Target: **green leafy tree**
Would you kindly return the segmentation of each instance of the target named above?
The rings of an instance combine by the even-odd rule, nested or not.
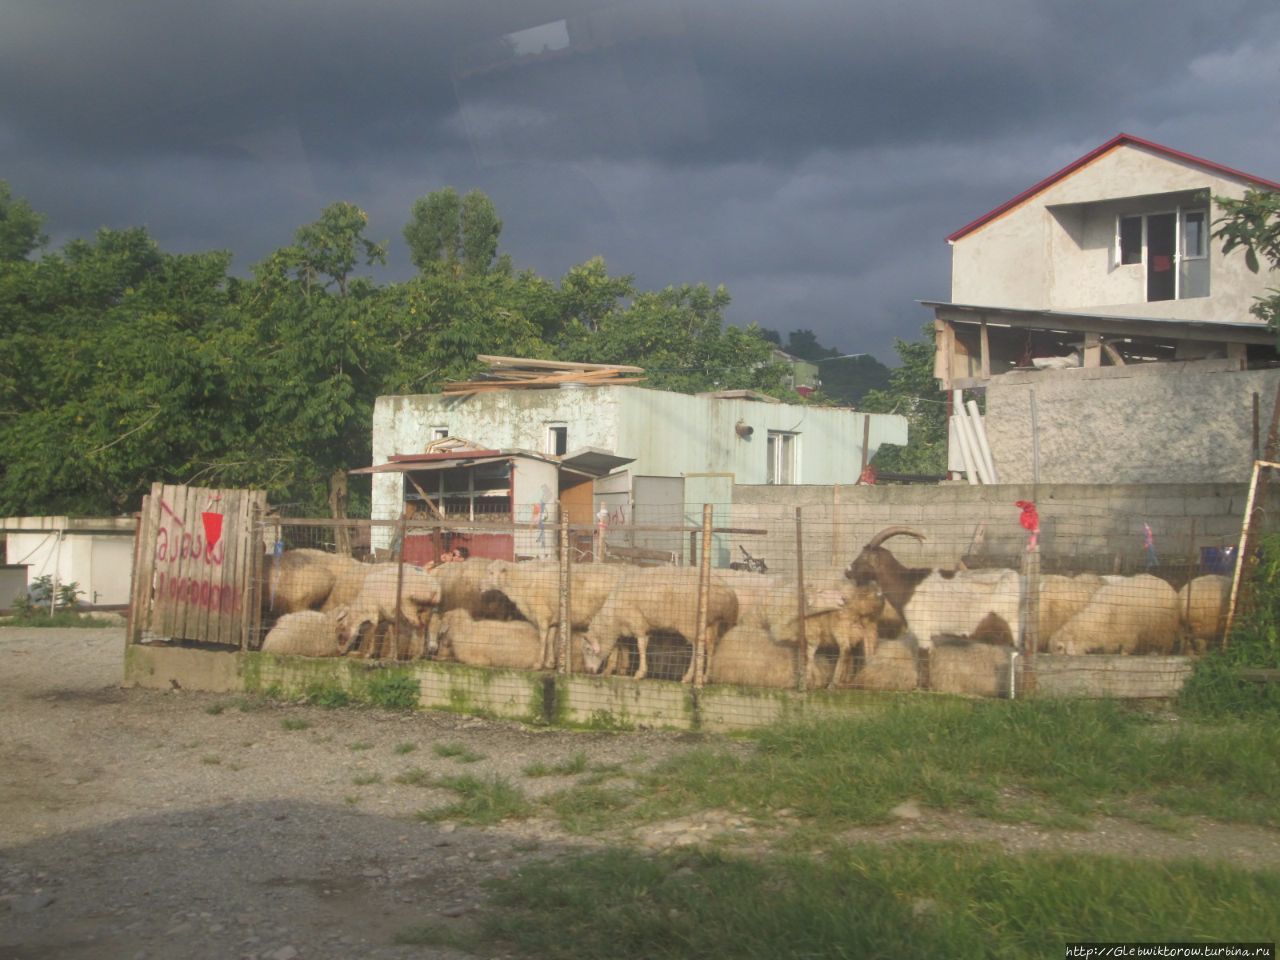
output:
[[[1280,192],[1249,190],[1241,200],[1216,196],[1215,201],[1223,210],[1223,214],[1216,222],[1214,236],[1223,242],[1222,248],[1224,255],[1239,247],[1245,249],[1245,263],[1251,272],[1258,273],[1262,270],[1264,261],[1269,272],[1280,270]],[[1258,297],[1251,309],[1255,316],[1265,321],[1270,329],[1280,334],[1280,289],[1270,289],[1266,295]]]
[[[922,340],[916,341],[895,340],[895,347],[902,364],[890,372],[888,386],[882,390],[871,390],[862,399],[861,409],[867,412],[901,414],[908,419],[908,442],[906,446],[884,445],[875,456],[875,465],[884,471],[924,474],[945,474],[947,459],[947,421],[945,405],[933,374],[935,344],[932,325],[924,327]]]
[[[479,190],[473,190],[460,198],[452,186],[433,192],[415,201],[411,210],[411,219],[403,231],[413,264],[423,271],[442,264],[456,272],[483,273],[493,269],[510,270],[508,258],[497,259],[497,248],[503,224],[490,198]]]
[[[820,362],[821,397],[853,405],[861,405],[866,394],[873,390],[882,391],[890,387],[891,370],[869,353],[852,356],[837,356]]]
[[[723,312],[731,300],[723,286],[713,291],[704,284],[667,287],[661,291],[637,293],[626,307],[619,304],[598,318],[593,330],[583,325],[571,329],[561,351],[561,359],[643,366],[647,387],[686,392],[732,389],[755,389],[775,395],[792,393],[785,386],[787,367],[772,360],[773,347],[754,327],[746,330],[723,324]]]
[[[0,261],[13,261],[25,259],[36,249],[44,245],[47,238],[41,233],[44,217],[33,210],[27,201],[13,198],[8,182],[0,180]]]

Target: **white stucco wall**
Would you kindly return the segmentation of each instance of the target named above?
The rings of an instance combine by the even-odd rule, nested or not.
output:
[[[1116,214],[1172,211],[1167,199],[1147,199],[1147,195],[1202,191],[1211,196],[1243,197],[1247,183],[1133,144],[1122,144],[952,244],[952,302],[1032,309],[1083,310],[1102,314],[1239,322],[1255,321],[1249,311],[1254,299],[1275,284],[1275,277],[1250,273],[1239,250],[1224,258],[1218,240],[1209,240],[1210,296],[1146,303],[1145,264],[1116,265],[1113,253]],[[1220,207],[1210,204],[1209,222],[1221,215]]]
[[[392,454],[420,453],[432,437],[432,428],[447,427],[449,434],[495,448],[524,448],[544,453],[548,423],[562,423],[568,426],[568,451],[591,445],[636,460],[626,468],[634,475],[669,476],[711,472],[733,473],[733,483],[765,483],[767,474],[766,440],[769,429],[799,433],[799,483],[855,483],[861,463],[864,414],[844,410],[740,400],[722,400],[617,385],[564,390],[517,390],[454,398],[432,395],[380,397],[376,403],[373,424],[373,463],[386,463]],[[375,475],[373,482],[373,517],[386,519],[398,515],[402,480],[398,474]],[[883,443],[906,444],[907,421],[901,416],[871,415],[871,454]],[[755,429],[749,440],[740,439],[734,428],[740,419]]]
[[[59,584],[78,583],[82,603],[102,605],[128,604],[130,596],[135,521],[130,518],[106,518],[96,524],[110,529],[88,530],[96,521],[61,517],[36,518],[6,518],[2,525],[6,540],[6,555],[10,564],[26,564],[28,585],[41,576],[52,576]],[[11,598],[0,598],[0,605],[6,605]]]

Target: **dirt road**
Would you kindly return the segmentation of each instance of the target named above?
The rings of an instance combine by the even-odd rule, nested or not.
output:
[[[521,819],[487,829],[421,821],[413,814],[453,802],[458,794],[429,784],[453,775],[506,779],[531,799],[572,785],[569,775],[529,776],[529,765],[608,766],[620,772],[615,786],[661,759],[699,744],[697,735],[651,732],[616,734],[542,730],[445,714],[290,706],[190,692],[122,689],[123,630],[0,629],[0,960],[161,960],[172,956],[200,960],[313,960],[463,957],[446,949],[395,945],[396,932],[433,920],[462,924],[485,903],[485,880],[517,871],[530,860],[564,855],[597,841],[572,837],[550,819]],[[844,841],[891,842],[908,837],[992,842],[1011,852],[1048,848],[1148,857],[1195,856],[1250,865],[1280,866],[1280,831],[1203,822],[1177,837],[1128,821],[1104,820],[1089,831],[1057,832],[904,806],[898,823],[846,832]],[[657,850],[732,833],[751,846],[767,843],[767,831],[713,810],[631,830],[623,823],[607,839]],[[733,740],[729,749],[752,749]]]

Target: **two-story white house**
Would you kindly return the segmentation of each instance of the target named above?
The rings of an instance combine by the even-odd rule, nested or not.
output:
[[[1250,272],[1240,251],[1225,256],[1211,234],[1222,211],[1215,197],[1241,198],[1247,190],[1280,190],[1280,184],[1123,133],[952,233],[951,302],[925,302],[935,313],[936,376],[952,398],[965,389],[986,391],[987,431],[1000,482],[1060,481],[1135,482],[1234,480],[1245,474],[1258,446],[1255,408],[1260,405],[1268,417],[1276,399],[1275,336],[1249,312],[1254,300],[1276,284],[1275,276]]]

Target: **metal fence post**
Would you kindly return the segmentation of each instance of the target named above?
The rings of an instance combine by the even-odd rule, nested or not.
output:
[[[403,563],[403,550],[407,527],[407,515],[402,511],[397,527],[396,546],[393,559],[397,567],[395,610],[392,627],[392,649],[397,660],[400,652],[400,627],[404,568]]]

